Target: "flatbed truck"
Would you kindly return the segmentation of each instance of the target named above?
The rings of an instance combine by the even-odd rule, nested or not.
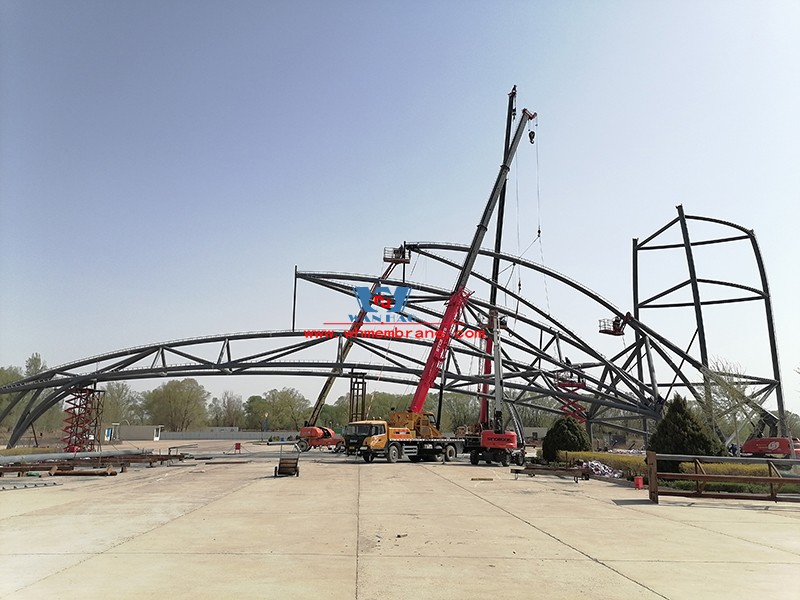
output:
[[[376,457],[385,458],[390,464],[406,457],[412,462],[429,461],[451,461],[464,451],[464,439],[457,437],[421,437],[412,429],[405,427],[391,427],[386,420],[366,420],[349,423],[343,430],[346,454],[351,456],[358,455],[367,463],[373,462]]]

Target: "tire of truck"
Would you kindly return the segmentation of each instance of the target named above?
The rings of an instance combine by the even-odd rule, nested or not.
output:
[[[304,452],[308,451],[310,447],[309,442],[305,439],[301,438],[296,444],[298,449],[300,452]]]
[[[510,453],[506,451],[502,454],[500,458],[500,462],[503,467],[508,467],[510,463]]]
[[[447,463],[455,460],[457,456],[457,450],[455,446],[451,444],[445,447],[444,452],[444,459]]]
[[[518,453],[515,457],[515,463],[519,466],[524,466],[525,464],[525,457],[524,453]]]
[[[401,454],[399,446],[395,444],[391,444],[387,450],[387,462],[392,463],[396,463],[399,459]]]
[[[340,453],[345,451],[345,446],[343,442],[338,442],[333,449],[333,453]]]
[[[367,452],[363,454],[362,455],[363,460],[367,463],[369,463],[373,462],[375,458],[374,454],[370,452]]]
[[[480,460],[480,455],[478,451],[473,449],[470,453],[470,463],[473,465],[478,465]]]

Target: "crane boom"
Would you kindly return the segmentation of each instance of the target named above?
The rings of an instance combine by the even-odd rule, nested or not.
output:
[[[497,297],[497,286],[500,262],[499,255],[501,251],[505,200],[507,185],[507,180],[502,189],[498,200],[495,243],[495,255],[492,262],[492,272],[489,304],[494,307]],[[509,93],[506,120],[506,126],[503,150],[503,158],[506,158],[510,142],[513,120],[516,113],[516,84]],[[488,426],[489,418],[489,399],[488,392],[489,386],[488,381],[481,384],[480,409],[478,422],[481,427]],[[488,334],[485,338],[485,354],[483,374],[487,376],[491,373],[493,362],[493,339]]]
[[[477,228],[457,281],[452,292],[435,341],[432,346],[421,377],[408,411],[415,414],[421,411],[430,388],[438,375],[450,344],[451,339],[457,325],[457,319],[471,293],[465,288],[469,279],[494,210],[502,191],[512,162],[526,125],[531,119],[535,118],[535,114],[524,108],[515,133]]]
[[[340,367],[335,367],[327,378],[319,394],[310,416],[304,425],[309,426],[315,426],[328,395],[334,383],[338,377],[342,375],[342,371]],[[356,319],[352,324],[348,332],[344,337],[344,342],[340,351],[339,362],[343,362],[354,345],[354,338],[363,325],[363,321],[366,315],[366,310],[362,308],[358,314]],[[370,298],[374,295],[381,282],[388,278],[398,263],[390,263],[380,278],[375,281],[370,289]]]

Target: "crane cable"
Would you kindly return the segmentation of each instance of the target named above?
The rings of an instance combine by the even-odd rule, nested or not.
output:
[[[539,146],[537,143],[535,152],[536,158],[536,184],[537,206],[537,238],[533,241],[539,240],[540,260],[543,267],[545,264],[541,231],[541,203],[540,180]],[[547,314],[550,314],[549,294],[547,284],[547,277],[543,273],[543,281]],[[538,128],[538,114],[534,121],[534,127]],[[531,127],[529,122],[528,127]]]
[[[536,194],[537,216],[537,234],[533,241],[529,244],[523,252],[519,253],[520,244],[520,222],[519,199],[519,182],[518,171],[515,166],[516,204],[517,218],[517,251],[520,258],[524,256],[537,241],[539,242],[540,258],[540,264],[544,267],[545,263],[542,240],[541,219],[541,201],[540,180],[539,145],[535,143],[536,169]],[[547,277],[543,273],[543,280],[546,309],[547,314],[550,315],[549,293],[547,285]],[[522,286],[521,281],[521,271],[518,270],[517,277],[517,294],[521,295]],[[538,115],[533,118],[534,127],[538,128]],[[513,267],[506,284],[506,288],[511,281],[513,274]],[[517,299],[517,308],[515,311],[515,320],[518,315],[519,303]],[[531,125],[529,121],[528,128],[530,130]],[[516,269],[516,264],[512,266]]]
[[[544,247],[542,244],[542,196],[539,175],[539,146],[537,143],[536,148],[536,237],[539,241],[539,255],[544,267]],[[543,274],[542,278],[544,282],[544,300],[547,307],[547,314],[550,315],[550,295],[547,289],[547,276]],[[539,118],[537,115],[534,127],[539,127]]]

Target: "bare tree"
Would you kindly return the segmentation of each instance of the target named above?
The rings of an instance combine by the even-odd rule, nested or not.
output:
[[[230,391],[224,391],[221,400],[222,420],[223,426],[230,427],[236,427],[240,426],[244,423],[245,413],[241,395],[237,395]]]

